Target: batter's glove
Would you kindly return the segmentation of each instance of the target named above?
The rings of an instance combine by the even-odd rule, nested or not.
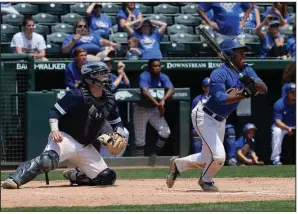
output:
[[[110,154],[114,155],[118,155],[125,149],[127,144],[126,141],[125,137],[120,134],[116,132],[112,133],[106,134],[104,134],[98,137],[97,140],[106,147]]]
[[[246,75],[242,77],[241,76],[240,80],[243,84],[245,86],[243,92],[244,96],[247,98],[255,96],[259,93],[258,92],[256,88],[254,80],[250,77]]]

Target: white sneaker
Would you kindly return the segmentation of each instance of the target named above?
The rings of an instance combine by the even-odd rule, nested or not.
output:
[[[12,180],[14,179],[6,179],[2,184],[3,189],[18,189],[18,185]]]
[[[175,160],[179,158],[175,156],[170,159],[170,161],[169,172],[167,176],[166,185],[167,183],[168,188],[172,188],[178,175],[180,175],[180,174],[175,163]]]

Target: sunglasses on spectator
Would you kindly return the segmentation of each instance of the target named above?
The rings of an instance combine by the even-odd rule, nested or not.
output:
[[[79,25],[76,27],[81,28],[87,28],[87,25]]]

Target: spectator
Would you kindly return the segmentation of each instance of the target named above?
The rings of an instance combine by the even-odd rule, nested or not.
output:
[[[260,23],[260,15],[259,11],[255,5],[254,3],[253,5],[254,7],[252,8],[246,21],[243,26],[245,28],[251,28],[253,29],[257,27]],[[243,20],[245,14],[245,10],[243,10],[240,14],[240,20]]]
[[[1,2],[1,14],[5,15],[6,14],[12,14],[19,15],[20,13],[13,7],[12,6],[10,2]]]
[[[207,103],[205,102],[209,99],[209,95],[210,79],[211,78],[207,77],[202,81],[202,89],[203,93],[197,96],[193,99],[191,109],[195,109],[193,108],[199,103],[197,102]],[[199,153],[201,152],[202,148],[202,140],[195,130],[193,126],[192,128],[192,154]]]
[[[88,62],[87,61],[86,59],[87,57],[87,51],[82,48],[79,48],[79,47],[75,49],[74,54],[74,61],[71,62],[67,64],[66,69],[65,76],[66,74],[65,81],[66,86],[70,88],[71,89],[79,88],[81,85],[81,67]]]
[[[295,134],[296,126],[296,83],[288,83],[286,87],[286,96],[281,98],[275,102],[274,106],[273,115],[273,124],[271,128],[272,134],[272,149],[271,160],[273,161],[273,165],[281,165],[280,156],[282,148],[282,142],[285,135],[287,134],[291,136]]]
[[[127,52],[126,58],[129,60],[137,60],[142,56],[142,52],[138,49],[139,43],[139,42],[138,38],[134,37],[131,37],[128,41],[128,48],[129,48]]]
[[[129,36],[136,37],[138,38],[140,42],[139,44],[139,48],[142,52],[142,56],[141,58],[142,60],[155,58],[156,59],[160,59],[162,58],[162,54],[160,48],[160,42],[162,39],[167,27],[167,23],[162,22],[153,20],[146,19],[142,21],[138,20],[131,22],[125,24],[124,27],[127,32]],[[140,23],[138,27],[134,30],[131,27],[136,24],[137,24]],[[157,25],[159,29],[157,29],[152,25]]]
[[[287,54],[289,58],[291,58],[295,59],[296,57],[296,24],[294,24],[293,27],[293,36],[287,40],[286,47]]]
[[[116,47],[117,44],[103,38],[95,34],[91,33],[89,33],[87,26],[86,20],[82,19],[80,19],[75,22],[74,29],[75,33],[72,34],[66,37],[63,42],[62,48],[62,52],[66,54],[70,53],[73,55],[75,48],[80,47],[86,50],[88,55],[87,54],[87,59],[90,60],[99,60],[98,54],[100,56],[101,48],[105,46],[109,46]]]
[[[291,82],[296,83],[296,61],[295,61],[291,63],[287,65],[287,66],[283,73],[282,78],[282,95],[283,97],[286,96],[286,89],[287,83]]]
[[[91,3],[86,12],[87,14],[87,18],[89,30],[90,33],[93,33],[103,38],[108,39],[109,39],[109,36],[112,32],[112,22],[109,16],[106,15],[102,13],[102,4],[100,3]]]
[[[283,3],[277,2],[278,3],[273,3],[273,6],[271,7],[267,7],[267,8],[263,15],[266,17],[270,14],[271,15],[274,17],[278,18],[281,24],[281,26],[283,26],[287,25],[291,17],[288,12],[287,9],[287,3]]]
[[[141,72],[139,83],[141,90],[142,94],[145,99],[135,104],[134,121],[135,134],[136,154],[138,156],[144,156],[144,150],[146,143],[146,129],[148,121],[154,128],[158,133],[158,139],[153,152],[151,156],[156,157],[164,146],[168,140],[171,132],[167,123],[164,117],[165,109],[164,105],[167,100],[171,98],[174,93],[174,88],[172,83],[167,75],[161,72],[161,64],[160,59],[150,59],[148,62],[148,71]],[[164,97],[163,95],[154,97],[149,90],[152,88],[159,88],[166,90]]]
[[[240,137],[236,142],[237,154],[237,158],[240,165],[264,165],[264,161],[259,161],[259,159],[255,152],[255,141],[254,136],[257,129],[255,125],[251,123],[249,123],[244,126],[243,131],[243,136]]]
[[[225,126],[225,130],[224,145],[226,153],[226,164],[230,166],[237,166],[236,151],[236,134],[234,126],[230,124],[226,124]]]
[[[125,72],[125,64],[121,61],[118,62],[118,66],[117,70],[118,76],[114,75],[116,74],[111,73],[112,71],[113,61],[111,58],[107,57],[105,57],[104,60],[108,68],[108,70],[111,74],[112,80],[112,90],[115,91],[119,88],[130,88],[130,82]]]
[[[260,40],[260,58],[270,57],[281,58],[286,58],[284,47],[284,38],[280,33],[279,26],[280,28],[280,23],[278,20],[274,19],[273,18],[270,22],[271,16],[272,15],[268,15],[265,19],[256,29],[256,33],[258,36]],[[262,27],[267,24],[268,22],[269,24],[268,31],[266,32],[262,31]]]
[[[208,10],[208,12],[207,10],[206,15],[210,21],[214,21],[214,13],[212,9]],[[202,21],[201,19],[202,24],[207,25],[206,21],[202,19]]]
[[[32,55],[36,61],[47,61],[49,60],[45,57],[46,55],[46,50],[45,52],[46,46],[45,41],[42,35],[38,34],[34,32],[35,23],[31,17],[25,17],[23,23],[23,32],[16,33],[13,37],[10,46],[15,49],[15,53],[27,53]]]
[[[117,12],[116,19],[117,17],[118,32],[124,32],[124,26],[126,23],[138,20],[142,20],[143,18],[143,16],[139,9],[135,8],[135,3],[133,2],[125,2],[123,3],[122,4],[122,9],[121,9]]]
[[[211,3],[199,3],[198,8],[198,12],[204,21],[215,31],[217,36],[222,37],[222,39],[232,36],[237,36],[239,35],[244,24],[250,12],[253,7],[250,3],[222,3],[224,2],[216,3]],[[212,21],[207,17],[206,13],[212,9],[214,12],[214,21]],[[239,15],[243,9],[245,11],[245,15],[241,21],[239,19]]]

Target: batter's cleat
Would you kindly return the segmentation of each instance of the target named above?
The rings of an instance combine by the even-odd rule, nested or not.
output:
[[[14,179],[6,179],[2,184],[3,189],[18,189],[18,185],[12,180]]]
[[[219,189],[215,186],[214,182],[205,182],[201,179],[203,178],[200,178],[198,184],[199,182],[199,184],[203,190],[203,191],[210,192],[217,192],[218,190]]]
[[[277,165],[276,166],[278,165],[282,165],[282,163],[278,160],[274,161],[273,160],[273,165]]]
[[[75,173],[78,171],[74,169],[68,169],[69,170],[66,170],[63,172],[63,176],[65,179],[70,180],[71,178],[71,174]]]
[[[175,163],[175,161],[178,157],[175,156],[170,159],[169,174],[168,172],[166,183],[168,188],[172,188],[178,175],[180,175],[180,174]]]

